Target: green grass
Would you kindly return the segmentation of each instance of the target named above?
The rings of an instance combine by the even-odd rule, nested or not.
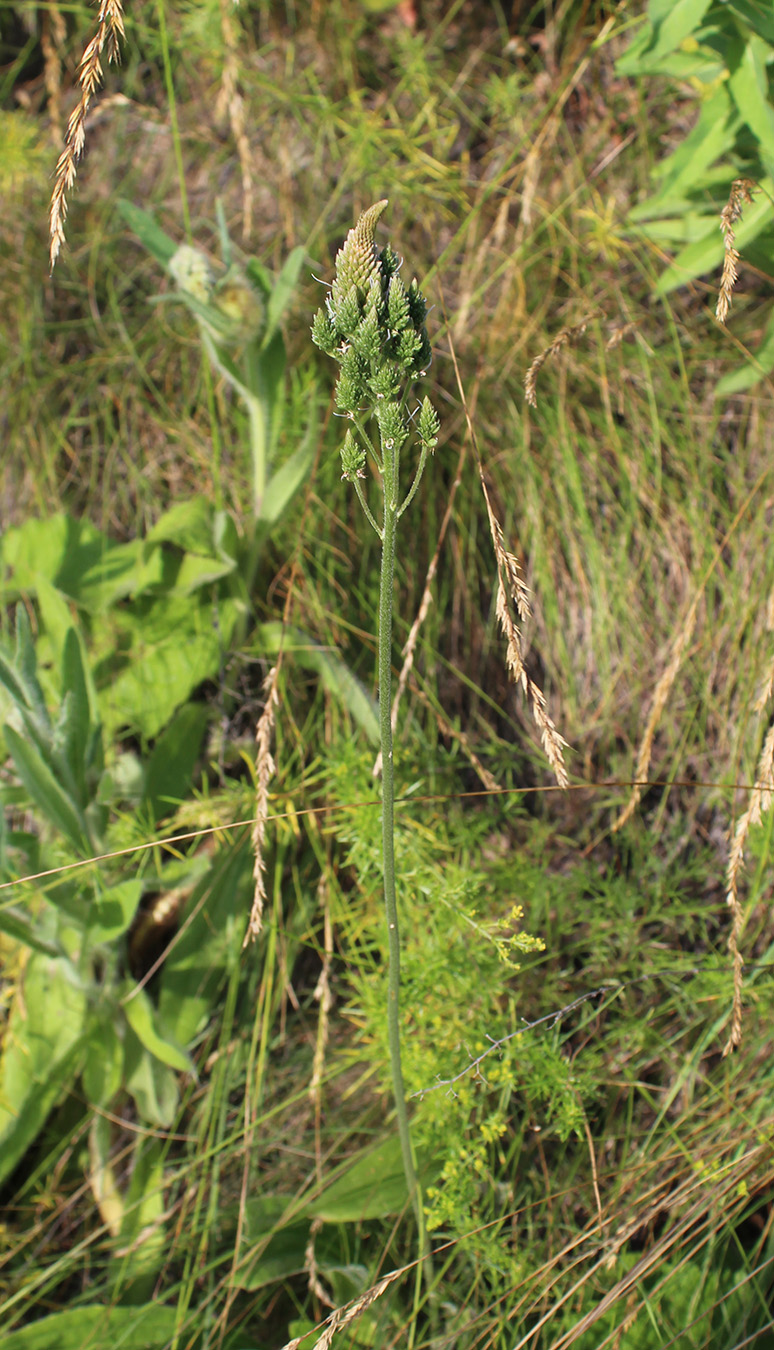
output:
[[[430,1187],[435,1290],[418,1282],[412,1219],[389,1143],[364,1188],[353,1161],[391,1133],[377,787],[364,734],[310,668],[286,661],[277,720],[264,936],[243,954],[238,917],[203,933],[188,995],[217,967],[218,989],[189,1046],[199,1077],[183,1075],[171,1124],[149,1128],[126,1093],[104,1114],[90,1107],[80,1074],[2,1190],[0,1310],[10,1345],[28,1322],[83,1307],[170,1309],[153,1345],[271,1349],[306,1331],[393,1269],[408,1268],[333,1344],[662,1350],[769,1343],[772,1320],[771,816],[752,834],[743,886],[746,1008],[742,1049],[723,1060],[732,988],[724,878],[728,830],[746,804],[761,733],[752,705],[771,664],[770,386],[725,402],[712,398],[718,379],[739,362],[735,338],[750,344],[743,273],[727,333],[710,320],[715,294],[705,284],[654,299],[662,259],[625,229],[626,209],[646,193],[660,137],[675,138],[671,96],[614,76],[624,37],[586,49],[609,9],[557,7],[547,64],[538,41],[514,56],[499,7],[427,4],[418,34],[349,0],[322,6],[248,6],[235,10],[238,72],[255,169],[254,229],[244,248],[275,273],[296,244],[310,257],[286,324],[290,376],[279,456],[295,450],[312,405],[320,409],[319,455],[307,488],[267,546],[252,602],[260,622],[288,621],[342,658],[372,692],[379,549],[341,475],[330,375],[308,332],[343,236],[362,208],[387,195],[386,231],[431,302],[432,397],[442,416],[442,441],[407,520],[411,532],[397,564],[395,665],[418,606],[467,429],[450,357],[453,344],[495,508],[534,595],[527,661],[570,748],[571,790],[540,792],[552,782],[527,709],[507,679],[494,610],[494,564],[476,466],[470,445],[396,737],[405,1065],[415,1136]],[[3,522],[69,510],[121,541],[145,535],[166,507],[198,494],[249,519],[249,452],[241,407],[205,361],[193,319],[181,306],[149,304],[172,284],[121,223],[116,200],[127,196],[185,240],[175,151],[182,157],[193,241],[217,256],[216,197],[240,240],[241,172],[227,117],[215,113],[225,48],[216,4],[165,12],[180,134],[174,144],[156,5],[128,10],[125,61],[105,82],[130,102],[101,99],[70,205],[67,248],[47,279],[46,210],[54,159],[43,93],[28,66],[32,103],[19,111],[5,93],[24,174],[4,147],[11,188],[0,224],[0,253],[10,306],[2,322]],[[227,828],[253,815],[252,740],[268,653],[252,628],[195,700],[217,710],[186,799],[151,826],[126,807],[114,826],[115,846],[220,826],[219,834],[102,866],[106,878],[153,876],[199,849],[250,907],[250,830]],[[697,623],[654,740],[650,789],[623,832],[609,833],[627,790],[655,687],[687,609],[700,589]],[[540,370],[535,411],[523,403],[523,373],[554,335],[597,310],[585,337]],[[39,831],[6,765],[1,788],[14,837]],[[3,935],[4,1009],[24,991],[22,948]],[[68,10],[65,88],[91,30],[92,12]],[[484,797],[459,732],[509,794]],[[0,900],[35,910],[41,895],[32,885],[0,892]],[[508,940],[521,926],[545,945],[521,954]],[[579,90],[562,101],[584,50],[590,61]],[[123,1226],[110,1228],[110,1185],[123,1201]],[[122,746],[144,763],[152,749],[134,733]],[[608,350],[612,324],[637,326]],[[120,653],[100,652],[106,685]],[[95,1336],[124,1344],[118,1322]],[[41,867],[59,845],[42,835]]]

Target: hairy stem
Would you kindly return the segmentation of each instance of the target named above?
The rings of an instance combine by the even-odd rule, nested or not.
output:
[[[417,1218],[421,1253],[428,1259],[428,1251],[422,1202],[413,1155],[401,1060],[400,1015],[400,939],[395,880],[394,827],[394,769],[391,715],[391,653],[395,540],[398,519],[397,502],[398,481],[397,458],[394,449],[384,448],[384,515],[380,585],[378,652],[379,701],[382,763],[382,831],[384,892],[388,939],[388,1038],[394,1098],[404,1172],[409,1196]],[[428,1263],[426,1273],[431,1281],[432,1275]]]

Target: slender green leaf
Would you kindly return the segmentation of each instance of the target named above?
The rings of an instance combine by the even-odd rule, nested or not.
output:
[[[716,397],[725,397],[749,389],[774,370],[774,311],[772,311],[761,343],[750,362],[723,377],[715,388]]]
[[[152,216],[131,202],[125,199],[119,199],[117,205],[120,214],[128,226],[147,250],[165,269],[179,247],[161,228]]]
[[[632,213],[632,218],[640,219],[666,197],[683,197],[704,184],[706,174],[713,164],[732,149],[742,119],[734,111],[727,88],[723,84],[713,96],[701,105],[697,122],[675,152],[659,164],[653,175],[660,185],[655,195]]]
[[[300,246],[293,249],[285,261],[274,285],[267,306],[267,330],[263,341],[268,345],[277,329],[284,313],[295,293],[306,256],[306,250]]]
[[[15,941],[54,959],[66,958],[66,954],[58,943],[45,937],[27,913],[11,906],[0,907],[0,930]]]
[[[13,759],[16,771],[34,804],[41,810],[47,821],[68,838],[82,856],[87,856],[91,850],[87,823],[77,804],[70,799],[60,786],[35,746],[23,738],[8,724],[3,731],[7,747]]]
[[[751,37],[746,45],[740,62],[732,72],[728,84],[731,95],[750,130],[760,143],[763,152],[774,162],[774,110],[770,102],[767,62],[773,55],[770,46],[760,38]]]
[[[61,684],[63,699],[55,730],[53,748],[64,760],[77,790],[80,806],[85,807],[88,801],[86,779],[88,766],[87,757],[92,743],[93,721],[97,716],[95,695],[88,673],[82,639],[72,626],[66,635],[62,660]]]
[[[307,435],[303,443],[277,471],[273,473],[267,485],[262,504],[260,515],[261,523],[269,528],[274,526],[287,508],[302,485],[308,481],[316,452],[316,445],[312,435]]]
[[[179,1105],[179,1095],[176,1073],[144,1048],[129,1027],[128,1027],[125,1042],[125,1054],[126,1070],[125,1087],[134,1100],[140,1119],[150,1125],[168,1130],[172,1125]]]
[[[661,63],[688,38],[694,36],[711,4],[711,0],[650,0],[648,7],[648,24],[615,65],[619,73],[630,76],[634,75],[664,73]]]
[[[141,1044],[160,1062],[178,1071],[192,1074],[196,1073],[193,1062],[187,1054],[160,1032],[156,1024],[155,1011],[147,994],[140,986],[134,985],[128,987],[126,996],[122,999],[122,1006],[128,1022]]]
[[[747,27],[755,34],[766,41],[770,46],[774,48],[774,11],[769,0],[723,0],[726,9],[737,17]]]

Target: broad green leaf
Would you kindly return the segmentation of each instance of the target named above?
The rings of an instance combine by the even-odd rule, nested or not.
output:
[[[173,585],[170,589],[170,593],[185,596],[193,594],[198,589],[209,586],[233,572],[236,565],[234,560],[210,556],[205,557],[194,553],[186,553],[182,559]]]
[[[250,1257],[239,1265],[235,1275],[237,1286],[246,1290],[256,1290],[274,1282],[287,1279],[302,1272],[305,1268],[311,1221],[309,1217],[298,1218],[298,1207],[291,1196],[266,1195],[247,1202],[245,1208],[244,1248],[252,1253]],[[295,1213],[295,1217],[289,1218],[285,1216]]]
[[[48,822],[66,836],[82,856],[87,856],[91,851],[88,828],[84,817],[76,802],[72,801],[62,789],[35,746],[21,736],[10,726],[5,726],[4,733],[7,748],[13,759],[16,771],[28,793],[32,803],[40,809]]]
[[[365,1151],[346,1167],[343,1173],[315,1199],[306,1206],[306,1212],[327,1222],[354,1222],[365,1219],[381,1218],[399,1213],[409,1204],[408,1199],[399,1139],[395,1136],[391,1136]]]
[[[715,392],[716,397],[725,397],[749,389],[774,370],[774,311],[772,311],[761,343],[750,362],[725,376],[718,382]]]
[[[271,292],[267,306],[267,330],[264,341],[268,345],[295,293],[306,256],[306,250],[300,246],[293,249],[284,263]]]
[[[279,621],[259,625],[256,631],[257,648],[265,655],[274,656],[281,649],[301,666],[318,674],[325,688],[344,706],[372,743],[378,745],[380,737],[378,705],[347,665],[330,649],[320,646],[300,630],[283,626]]]
[[[181,704],[185,703],[200,684],[218,675],[237,619],[237,606],[233,600],[221,596],[215,609],[207,596],[202,594],[191,597],[161,596],[122,613],[121,622],[131,641],[126,668],[115,676],[109,662],[97,673],[103,721],[111,733],[122,727],[139,732],[148,739],[157,737]]]
[[[19,590],[34,592],[37,575],[43,575],[54,585],[65,555],[72,548],[73,524],[64,513],[58,513],[45,519],[28,519],[22,526],[6,531],[0,544],[3,562],[12,569],[14,586]]]
[[[774,110],[770,102],[767,62],[772,56],[771,48],[762,39],[751,37],[747,43],[738,66],[732,71],[728,84],[729,89],[741,114],[753,135],[757,138],[764,153],[774,162]]]
[[[173,947],[167,955],[159,976],[158,1022],[181,1045],[188,1045],[211,1016],[227,974],[239,957],[252,895],[253,882],[251,853],[244,840],[222,852],[194,888],[186,908],[187,917]]]
[[[136,878],[129,878],[99,893],[89,913],[89,946],[100,945],[114,940],[126,932],[136,915],[143,891],[142,881]]]
[[[137,985],[128,985],[122,1000],[122,1007],[127,1020],[138,1039],[148,1052],[162,1063],[178,1071],[196,1075],[195,1066],[188,1055],[159,1031],[153,1006],[144,989]]]
[[[123,1046],[113,1021],[103,1016],[99,1023],[93,1018],[87,1034],[82,1075],[83,1089],[89,1103],[94,1107],[107,1108],[121,1087],[124,1064]]]
[[[179,502],[162,515],[147,535],[147,543],[171,543],[183,550],[209,556],[212,551],[212,507],[205,497],[200,495]]]
[[[147,250],[165,269],[179,247],[161,228],[152,216],[126,199],[119,199],[117,205],[120,214],[128,226]]]
[[[316,445],[312,435],[307,435],[304,442],[277,471],[273,473],[266,487],[260,513],[260,522],[270,529],[275,525],[298,491],[308,481],[316,452]]]
[[[703,238],[684,249],[664,273],[656,286],[656,293],[663,295],[722,265],[724,252],[723,235],[717,226]],[[757,237],[771,222],[774,215],[771,198],[774,185],[769,177],[760,184],[761,190],[756,196],[752,204],[745,207],[743,218],[735,225],[736,247],[743,256],[745,245]]]
[[[194,768],[200,753],[203,737],[211,713],[205,705],[188,703],[179,710],[157,740],[147,766],[143,799],[154,822],[169,814],[188,794]]]
[[[85,1043],[86,997],[68,976],[68,963],[33,953],[27,964],[22,986],[13,1004],[4,1036],[0,1068],[0,1182],[5,1180],[34,1141],[52,1109],[67,1086],[71,1086]]]
[[[85,1305],[68,1309],[3,1334],[3,1350],[106,1350],[107,1345],[112,1350],[165,1350],[174,1335],[176,1324],[176,1310],[152,1302],[139,1307],[121,1306]]]

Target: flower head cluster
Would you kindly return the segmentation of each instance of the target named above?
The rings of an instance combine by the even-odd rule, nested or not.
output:
[[[388,245],[379,252],[374,241],[374,228],[387,203],[381,200],[362,214],[336,257],[336,275],[324,308],[317,312],[311,332],[314,343],[340,363],[341,369],[336,389],[336,403],[341,412],[352,417],[376,412],[382,437],[388,435],[399,444],[408,434],[408,423],[401,400],[408,385],[425,372],[431,360],[431,350],[425,327],[427,306],[415,278],[407,289],[399,275],[401,260]]]

